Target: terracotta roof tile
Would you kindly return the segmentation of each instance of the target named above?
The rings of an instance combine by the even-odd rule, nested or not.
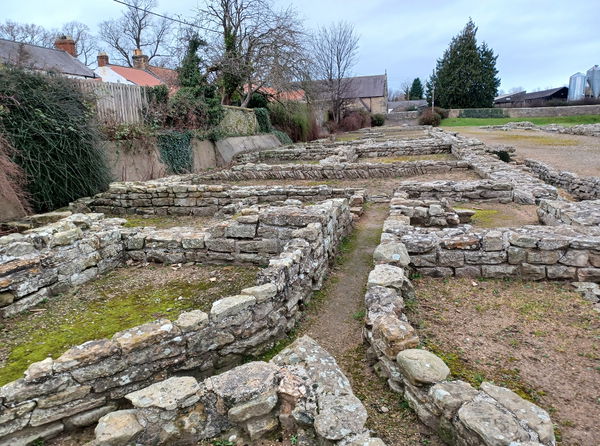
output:
[[[157,77],[144,70],[116,65],[106,65],[114,71],[129,81],[137,85],[142,86],[154,86],[161,85],[163,82]]]

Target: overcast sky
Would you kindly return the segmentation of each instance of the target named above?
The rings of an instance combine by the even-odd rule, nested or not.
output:
[[[502,83],[500,88],[506,90],[521,86],[529,91],[566,85],[570,75],[578,71],[584,72],[595,64],[600,64],[600,0],[430,0],[426,1],[404,0],[274,0],[281,5],[293,4],[309,28],[340,20],[352,22],[360,36],[359,61],[354,70],[354,75],[364,75],[388,73],[390,88],[399,88],[402,81],[420,77],[425,80],[453,36],[462,29],[470,16],[479,28],[478,40],[487,42],[499,57],[497,66]],[[86,23],[95,32],[100,21],[118,16],[123,7],[111,0],[0,0],[1,19],[35,23],[49,28],[59,27],[65,22],[76,20]],[[199,0],[159,0],[159,10],[168,14],[193,15]]]

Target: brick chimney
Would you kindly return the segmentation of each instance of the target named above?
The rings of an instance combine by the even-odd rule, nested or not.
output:
[[[139,69],[145,70],[147,68],[148,64],[148,56],[144,55],[141,49],[135,49],[132,57],[134,68]]]
[[[98,67],[103,67],[107,65],[109,65],[109,57],[106,52],[99,52],[97,56],[97,63]]]
[[[76,50],[76,46],[75,42],[71,36],[63,35],[56,39],[54,44],[55,48],[66,52],[72,56],[77,58]]]

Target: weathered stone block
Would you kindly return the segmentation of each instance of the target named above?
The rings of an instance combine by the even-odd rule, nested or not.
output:
[[[426,384],[432,384],[446,379],[450,372],[444,361],[434,354],[426,350],[414,349],[402,350],[398,355],[396,359],[400,370],[404,377],[412,384],[416,386],[420,386]]]

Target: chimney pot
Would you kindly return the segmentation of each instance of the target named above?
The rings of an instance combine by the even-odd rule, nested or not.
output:
[[[106,52],[100,52],[97,57],[97,63],[98,67],[102,67],[108,65],[109,65],[109,57]]]
[[[138,48],[134,50],[134,53],[132,57],[134,68],[139,69],[145,70],[147,68],[149,60],[148,56],[143,54],[142,50]]]
[[[75,42],[71,36],[61,35],[56,40],[54,45],[56,49],[64,51],[74,57],[77,57],[76,46]]]

